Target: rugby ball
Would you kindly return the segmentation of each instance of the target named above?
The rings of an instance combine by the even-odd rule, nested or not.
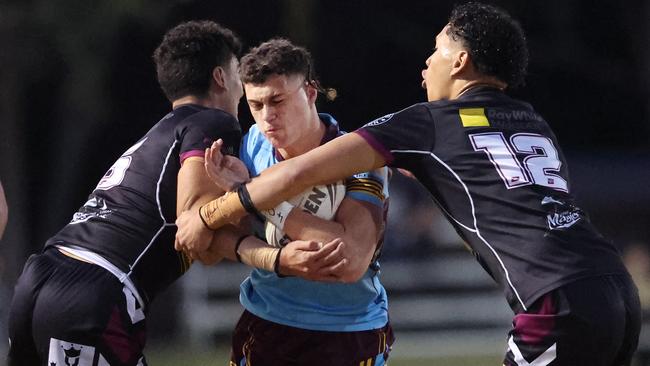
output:
[[[345,196],[346,191],[345,182],[341,180],[331,184],[315,186],[294,197],[287,201],[292,205],[320,218],[327,220],[332,220]],[[281,247],[287,244],[291,240],[283,231],[267,220],[265,224],[265,231],[267,243],[275,247]]]

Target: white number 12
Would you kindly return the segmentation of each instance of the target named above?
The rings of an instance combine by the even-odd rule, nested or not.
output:
[[[522,133],[511,135],[509,143],[501,132],[471,134],[469,136],[475,151],[484,151],[493,164],[508,189],[534,184],[540,185],[561,191],[568,192],[568,186],[567,181],[557,174],[562,164],[551,139],[538,134]],[[522,153],[528,155],[520,162],[517,158],[515,153]]]

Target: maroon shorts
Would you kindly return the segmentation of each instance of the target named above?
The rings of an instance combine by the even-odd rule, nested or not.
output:
[[[513,320],[513,328],[509,334],[507,351],[503,365],[510,366],[538,365],[565,366],[616,366],[629,365],[633,354],[637,347],[641,321],[641,313],[637,289],[628,275],[610,275],[584,279],[568,284],[545,295],[535,302],[528,311],[516,315]]]
[[[244,311],[233,333],[230,366],[296,366],[300,365],[321,366],[380,366],[385,365],[394,339],[393,333],[390,324],[378,329],[354,332],[340,332],[318,331],[309,330],[287,326],[268,321],[254,315],[248,311]]]

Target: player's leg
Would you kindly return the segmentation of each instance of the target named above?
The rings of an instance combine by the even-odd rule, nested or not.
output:
[[[639,341],[639,337],[642,321],[642,313],[638,290],[632,279],[628,276],[614,276],[610,279],[619,290],[624,302],[626,311],[626,327],[621,347],[613,365],[622,365],[629,366],[632,362],[632,358],[637,348]]]
[[[145,343],[144,316],[139,316],[134,323],[129,314],[129,299],[122,285],[113,274],[98,266],[65,256],[55,248],[45,252],[56,265],[56,270],[41,289],[34,306],[33,319],[33,331],[36,348],[41,359],[48,360],[47,364],[87,366],[124,365],[134,366],[145,363],[142,352]]]
[[[513,320],[513,327],[508,338],[508,349],[504,362],[507,366],[539,365],[568,366],[606,366],[623,365],[615,362],[625,343],[635,343],[638,336],[638,328],[635,332],[635,323],[629,314],[619,283],[621,276],[604,276],[576,281],[543,296],[526,312],[517,314]],[[635,309],[633,304],[629,309]]]
[[[51,270],[40,255],[33,255],[27,261],[14,289],[14,293],[9,312],[9,340],[10,344],[6,362],[10,366],[33,365],[39,364],[36,348],[32,334],[32,315],[35,299],[38,293],[38,287]]]
[[[288,366],[308,365],[317,366],[321,365],[360,366],[380,366],[385,365],[394,339],[392,329],[389,325],[379,329],[357,332],[334,332],[314,331],[286,326],[267,321],[245,311],[238,323],[233,333],[233,345],[231,353],[231,366],[254,366],[258,365],[271,366],[279,365]]]

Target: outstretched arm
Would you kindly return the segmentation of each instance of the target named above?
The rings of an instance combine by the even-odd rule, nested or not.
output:
[[[277,164],[267,169],[259,176],[255,178],[236,192],[230,192],[222,197],[203,206],[201,210],[201,216],[209,227],[215,229],[244,216],[246,212],[240,197],[244,197],[244,201],[248,200],[251,206],[259,210],[269,209],[314,185],[330,183],[363,171],[369,171],[385,165],[384,157],[366,142],[364,138],[354,132],[335,139],[304,154]]]

